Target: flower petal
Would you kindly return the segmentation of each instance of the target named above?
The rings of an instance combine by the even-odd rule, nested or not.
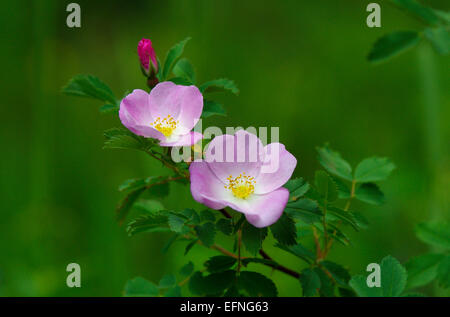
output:
[[[135,134],[147,137],[155,138],[160,140],[164,139],[163,134],[151,127],[150,124],[153,120],[149,108],[149,94],[141,89],[136,89],[122,100],[120,104],[119,117],[123,125]]]
[[[264,152],[263,145],[257,136],[244,130],[239,130],[233,135],[224,135],[215,137],[209,144],[205,155],[205,159],[211,169],[218,178],[227,185],[227,179],[230,175],[234,178],[245,172],[247,176],[257,177],[264,157]]]
[[[222,198],[225,191],[224,186],[219,180],[212,172],[208,166],[206,162],[192,162],[189,168],[191,185],[190,187],[193,198],[198,202],[203,204],[213,209],[221,209],[225,207],[225,204],[221,202],[221,196]]]
[[[202,134],[197,132],[192,131],[184,135],[178,136],[176,135],[172,138],[167,138],[163,141],[160,142],[159,145],[164,146],[191,146],[195,144],[204,137],[203,136]]]
[[[279,188],[283,185],[290,179],[297,164],[296,158],[286,150],[284,145],[279,143],[272,143],[264,147],[265,150],[264,163],[261,168],[260,175],[256,178],[255,191],[256,194],[265,194]]]
[[[196,86],[190,85],[192,86],[180,86],[182,87],[180,95],[181,102],[180,111],[178,118],[179,123],[180,127],[187,131],[181,134],[184,134],[188,131],[192,130],[197,123],[202,113],[203,107],[203,96],[199,90]]]
[[[155,119],[159,117],[162,119],[170,115],[175,119],[179,117],[181,101],[180,99],[180,95],[183,86],[179,86],[169,81],[157,84],[151,91],[149,98],[149,105],[152,116]]]
[[[189,86],[177,85],[172,82],[162,82],[155,86],[150,93],[149,102],[150,111],[153,118],[165,118],[169,115],[179,122],[180,128],[177,128],[178,134],[185,134],[193,128],[199,119],[203,109],[203,98],[201,93],[196,86]]]
[[[124,98],[123,98],[120,104],[119,116],[123,124],[128,127],[127,124],[136,125],[149,125],[153,120],[150,112],[149,103],[149,94],[143,90],[137,89],[128,95]]]
[[[269,226],[276,222],[281,216],[289,198],[289,191],[285,188],[281,188],[264,195],[255,195],[252,202],[252,206],[253,211],[257,211],[257,213],[252,212],[251,214],[247,213],[246,216],[247,221],[254,226],[260,228]]]

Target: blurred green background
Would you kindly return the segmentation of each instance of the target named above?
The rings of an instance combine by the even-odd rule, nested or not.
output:
[[[412,256],[427,252],[427,246],[416,239],[413,230],[415,223],[431,219],[449,220],[450,144],[450,92],[449,59],[435,54],[426,43],[385,64],[373,67],[364,60],[373,42],[381,35],[396,30],[423,28],[421,23],[382,1],[382,28],[368,28],[365,23],[367,1],[206,1],[75,1],[81,5],[82,28],[69,29],[66,23],[68,1],[36,1],[10,1],[2,3],[2,80],[1,153],[0,296],[120,296],[126,280],[139,275],[156,282],[165,274],[175,271],[190,260],[199,265],[214,252],[197,247],[184,258],[184,243],[177,243],[166,255],[160,252],[168,237],[164,234],[142,234],[130,239],[114,219],[114,209],[121,196],[116,187],[125,179],[167,173],[159,164],[142,153],[116,150],[102,150],[103,130],[120,125],[117,117],[99,114],[97,101],[61,95],[60,88],[77,73],[92,73],[110,85],[117,96],[135,88],[145,88],[145,81],[139,69],[136,47],[142,37],[150,38],[161,60],[173,44],[187,36],[192,36],[184,55],[195,64],[199,82],[220,77],[234,78],[241,91],[240,96],[218,95],[217,99],[225,104],[229,116],[208,118],[203,126],[280,126],[280,140],[300,161],[294,174],[310,180],[318,166],[315,147],[327,142],[354,165],[369,155],[389,156],[398,166],[390,179],[381,185],[388,202],[379,208],[355,204],[353,209],[362,210],[371,223],[369,229],[359,233],[346,229],[353,238],[353,245],[347,248],[337,244],[329,258],[350,268],[352,274],[364,273],[366,265],[390,253],[403,263]],[[251,268],[273,276],[281,296],[301,296],[300,283],[288,276],[254,264]],[[187,187],[171,184],[171,194],[162,201],[168,207],[201,207],[193,201]],[[288,254],[273,247],[273,239],[264,242],[268,253],[290,268],[300,270],[303,264]],[[71,289],[66,286],[66,265],[72,262],[80,263],[82,272],[82,287]],[[449,1],[423,1],[441,10],[448,10]],[[444,295],[443,291],[431,286],[424,291],[430,295]],[[217,242],[229,246],[222,236],[217,236]]]

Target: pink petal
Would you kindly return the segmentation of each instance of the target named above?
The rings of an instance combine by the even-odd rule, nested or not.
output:
[[[197,123],[202,113],[203,107],[203,97],[201,93],[197,87],[192,85],[190,86],[182,86],[180,96],[181,102],[180,113],[178,119],[180,126],[188,131],[192,130]]]
[[[286,150],[284,145],[279,143],[272,143],[264,147],[265,153],[264,162],[259,175],[256,179],[255,192],[257,194],[265,194],[279,188],[287,182],[291,177],[297,163],[296,158]]]
[[[122,100],[120,104],[119,117],[123,125],[135,134],[147,137],[162,139],[165,137],[160,132],[150,127],[150,124],[154,121],[150,113],[148,101],[149,99],[149,94],[142,90],[136,89]]]
[[[206,162],[192,162],[189,169],[190,175],[191,186],[190,186],[192,195],[194,199],[198,202],[203,204],[213,209],[221,209],[225,207],[225,204],[221,202],[221,197],[223,197],[224,191],[225,189],[223,184],[217,178],[212,172],[209,168]]]
[[[264,195],[257,195],[252,199],[252,203],[251,205],[252,211],[256,211],[256,213],[248,214],[247,212],[246,217],[247,221],[254,226],[260,228],[269,226],[275,223],[281,216],[289,198],[289,191],[284,188],[280,188],[272,192]]]
[[[170,115],[176,120],[178,120],[179,128],[177,127],[179,134],[185,134],[193,128],[199,119],[203,109],[203,97],[197,87],[193,86],[189,86],[177,85],[171,82],[162,82],[155,86],[150,93],[149,104],[152,117],[156,119],[157,117],[164,118]]]
[[[256,135],[249,133],[244,130],[239,130],[234,136],[226,135],[215,137],[209,144],[205,155],[205,159],[211,169],[220,180],[226,184],[228,183],[227,179],[230,175],[234,178],[245,172],[247,176],[258,177],[264,154],[263,145]]]
[[[178,146],[191,146],[195,144],[203,138],[203,134],[196,132],[192,131],[184,135],[179,136],[175,136],[175,140],[171,142],[170,139],[168,140],[161,141],[159,144],[162,146],[171,146],[169,147]]]

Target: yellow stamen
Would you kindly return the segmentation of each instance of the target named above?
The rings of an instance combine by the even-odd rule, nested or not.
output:
[[[231,191],[235,197],[242,199],[247,199],[254,191],[256,182],[253,177],[247,176],[245,172],[234,178],[231,174],[226,180],[230,183],[224,188],[231,190]]]
[[[153,123],[149,124],[154,128],[160,132],[166,137],[170,137],[175,129],[176,129],[178,121],[174,120],[174,118],[169,115],[168,116],[162,119],[159,116]]]

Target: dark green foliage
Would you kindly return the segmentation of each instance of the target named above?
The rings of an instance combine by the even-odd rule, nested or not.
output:
[[[236,85],[232,80],[225,78],[220,78],[222,79],[217,79],[206,82],[199,87],[199,88],[202,93],[220,91],[229,91],[236,95],[239,94],[239,90]]]
[[[319,275],[313,269],[307,268],[302,271],[299,279],[302,286],[303,292],[303,296],[307,297],[316,296],[319,294],[319,291],[321,287],[321,283]]]
[[[238,281],[239,289],[245,291],[249,296],[256,297],[273,297],[277,296],[278,291],[275,285],[272,280],[261,274],[256,272],[244,271],[240,273]]]
[[[96,77],[92,75],[75,75],[69,82],[62,90],[64,94],[76,96],[87,97],[97,99],[104,102],[107,102],[113,105],[117,105],[118,102],[110,88],[106,84]]]
[[[242,242],[248,252],[254,255],[261,249],[262,243],[267,235],[267,228],[257,228],[253,226],[246,221],[245,221],[242,228]]]
[[[207,118],[212,116],[215,115],[225,116],[226,112],[222,104],[219,103],[214,101],[204,99],[204,104],[203,111],[201,117],[202,118]]]
[[[150,296],[148,297],[158,296],[159,294],[159,290],[157,286],[156,285],[141,277],[136,277],[133,279],[128,281],[125,287],[124,295],[127,296],[138,296],[143,297]]]
[[[281,244],[286,245],[292,245],[296,243],[296,239],[297,237],[295,223],[291,217],[284,213],[280,219],[274,224],[270,228],[271,231],[276,240]]]
[[[377,205],[381,205],[385,202],[385,198],[383,193],[375,183],[364,183],[355,190],[355,197],[359,200],[365,202],[369,204]]]
[[[417,237],[422,241],[428,244],[448,249],[450,248],[450,223],[443,223],[431,222],[429,223],[422,223],[417,225],[415,229]]]
[[[367,58],[370,62],[374,63],[378,63],[386,60],[391,57],[395,56],[418,44],[420,42],[420,38],[418,33],[414,31],[398,31],[386,35],[378,39],[373,46]],[[370,180],[364,180],[367,181],[372,181]]]
[[[231,219],[226,219],[220,218],[216,223],[216,228],[221,232],[226,235],[231,235],[233,231],[233,228]]]
[[[172,68],[180,58],[184,50],[184,48],[186,44],[191,38],[189,37],[185,39],[176,44],[168,51],[160,77],[160,81],[162,81],[166,80],[172,69]]]
[[[213,245],[216,231],[215,232],[215,227],[214,223],[210,222],[203,223],[205,224],[195,226],[195,230],[197,234],[199,239],[204,245],[209,247]]]
[[[205,276],[200,272],[195,272],[191,277],[189,281],[189,289],[193,294],[198,295],[203,295],[218,296],[222,294],[230,287],[231,287],[235,279],[236,272],[231,270],[221,272],[217,273],[213,273]]]
[[[205,268],[206,266],[208,272],[213,273],[221,272],[229,269],[232,268],[237,261],[236,259],[231,257],[225,256],[215,256],[210,258],[206,263],[205,261]]]

